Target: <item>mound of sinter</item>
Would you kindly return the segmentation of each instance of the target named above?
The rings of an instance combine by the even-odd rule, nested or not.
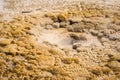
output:
[[[108,12],[103,10],[103,8],[96,7],[92,7],[91,5],[86,7],[84,5],[82,11],[76,11],[68,10],[70,11],[50,12],[45,12],[42,16],[40,12],[38,13],[32,13],[28,15],[24,15],[15,17],[12,21],[8,22],[9,21],[1,21],[0,24],[0,80],[49,80],[47,79],[54,80],[97,80],[101,79],[106,80],[119,80],[120,78],[120,26],[120,17],[119,10],[115,12]]]

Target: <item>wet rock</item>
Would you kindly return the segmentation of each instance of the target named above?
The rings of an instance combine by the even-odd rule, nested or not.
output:
[[[55,28],[59,28],[60,27],[60,23],[56,22],[57,23],[53,23],[53,27]]]
[[[5,45],[9,45],[12,41],[12,39],[8,39],[2,38],[4,39],[0,39],[0,45],[5,46]]]

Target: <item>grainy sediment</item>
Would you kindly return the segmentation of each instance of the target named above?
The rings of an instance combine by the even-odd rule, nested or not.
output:
[[[81,1],[75,0],[74,6],[70,0],[67,2],[70,4],[62,5],[61,4],[56,7],[54,7],[58,2],[53,0],[54,6],[47,8],[47,3],[42,5],[46,6],[43,10],[39,9],[34,9],[36,8],[35,4],[31,10],[22,10],[21,12],[21,7],[17,7],[18,9],[15,14],[15,7],[13,6],[14,9],[9,9],[5,8],[7,12],[3,12],[4,15],[1,14],[0,29],[0,80],[120,80],[120,8],[119,3],[120,1],[116,0],[112,1],[104,0],[106,1],[97,0],[93,1]],[[14,15],[10,16],[10,12],[13,12]],[[7,15],[12,18],[5,17]],[[23,6],[27,9],[29,7]],[[9,11],[8,10],[13,10]]]

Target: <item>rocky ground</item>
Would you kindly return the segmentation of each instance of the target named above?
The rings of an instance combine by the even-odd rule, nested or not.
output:
[[[0,80],[120,80],[120,6],[117,4],[110,4],[106,2],[106,5],[102,5],[97,3],[81,2],[79,5],[70,5],[51,10],[36,10],[31,12],[27,11],[23,11],[18,15],[14,15],[11,20],[3,20],[4,15],[1,17],[0,28]]]

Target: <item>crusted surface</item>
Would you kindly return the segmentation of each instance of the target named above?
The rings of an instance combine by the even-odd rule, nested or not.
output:
[[[58,10],[54,11],[50,11],[44,12],[40,11],[38,12],[24,13],[20,15],[15,17],[10,21],[5,20],[0,22],[0,80],[56,80],[101,80],[99,79],[106,80],[119,80],[120,78],[120,22],[120,8],[115,6],[111,8],[107,7],[102,7],[98,5],[92,4],[86,4],[82,3],[81,6],[82,10],[75,9],[78,7],[71,7],[67,10],[62,8]]]

